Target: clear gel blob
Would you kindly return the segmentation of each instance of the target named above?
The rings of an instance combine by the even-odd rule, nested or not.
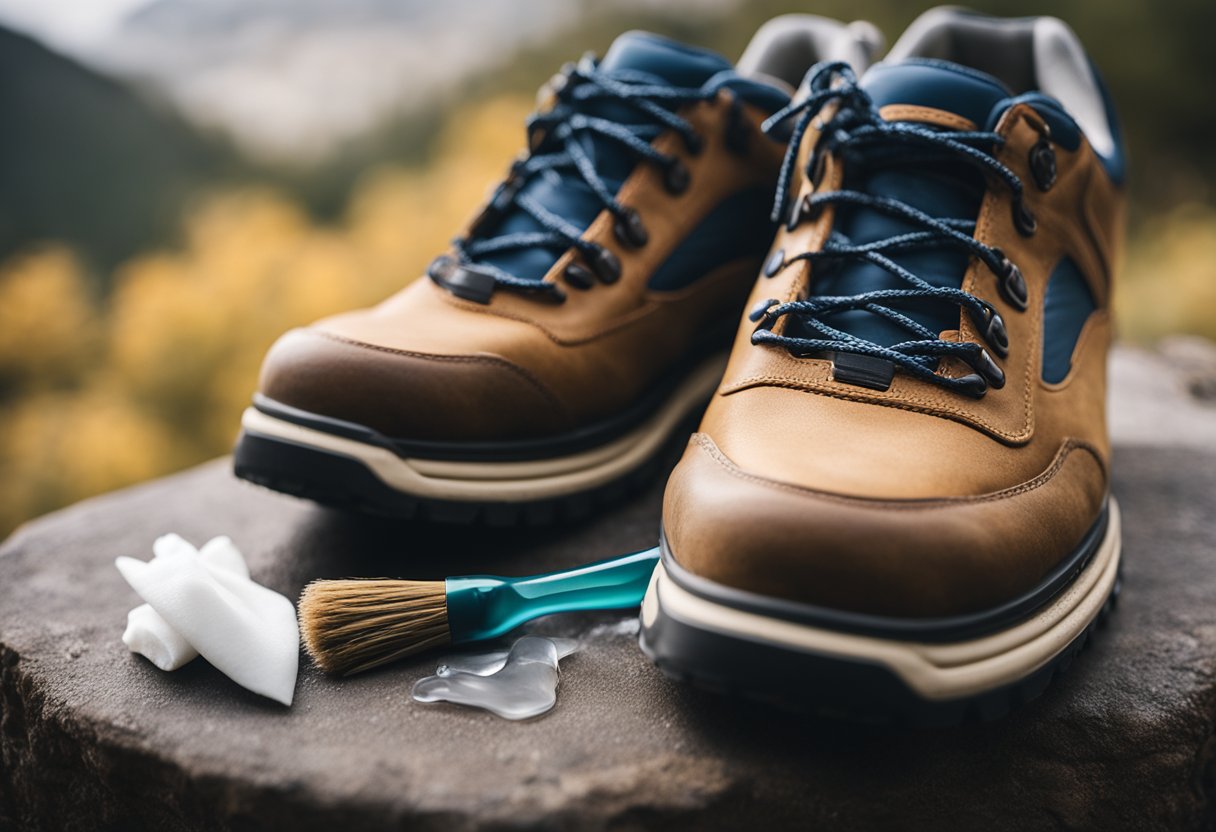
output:
[[[559,676],[559,660],[578,650],[578,642],[574,639],[529,636],[517,639],[509,650],[497,650],[485,653],[463,654],[447,658],[438,667],[435,675],[421,679],[413,686],[412,697],[417,702],[430,703],[443,701],[485,709],[505,719],[517,720],[538,716],[554,707]]]

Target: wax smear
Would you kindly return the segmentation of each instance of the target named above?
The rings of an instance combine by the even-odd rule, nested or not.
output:
[[[523,636],[514,642],[510,649],[454,656],[442,661],[435,675],[418,680],[412,691],[413,700],[426,703],[448,702],[482,708],[506,719],[516,720],[534,717],[549,711],[555,705],[560,660],[578,650],[578,641],[571,639],[534,636]]]
[[[235,547],[216,546],[220,551],[205,559],[182,539],[170,535],[157,543],[154,560],[147,562],[121,556],[115,563],[122,575],[166,626],[139,612],[135,624],[145,623],[155,630],[155,635],[132,634],[132,640],[146,639],[145,645],[158,638],[163,642],[167,665],[184,655],[172,632],[219,670],[249,690],[290,706],[298,673],[299,637],[294,605],[285,597],[252,581]]]

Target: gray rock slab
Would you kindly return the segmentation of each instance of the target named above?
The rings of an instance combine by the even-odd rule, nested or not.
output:
[[[1125,588],[1118,610],[1093,644],[1043,696],[1003,720],[945,730],[875,729],[796,717],[681,687],[660,675],[640,653],[625,616],[604,613],[543,620],[535,630],[583,638],[584,650],[564,661],[558,704],[547,716],[517,724],[451,705],[419,705],[408,698],[411,683],[436,667],[433,655],[348,680],[330,679],[303,663],[295,703],[289,710],[247,693],[200,660],[173,674],[128,653],[120,640],[126,613],[139,602],[112,565],[118,554],[147,558],[155,536],[173,530],[196,543],[226,533],[245,551],[256,579],[292,597],[313,577],[390,575],[429,578],[472,572],[527,573],[647,547],[653,543],[659,513],[660,485],[587,524],[557,530],[456,530],[343,515],[236,482],[225,460],[84,503],[26,525],[0,549],[0,828],[240,829],[731,828],[1002,830],[1207,828],[1216,822],[1216,448],[1175,430],[1173,443],[1122,444],[1115,455],[1116,486],[1125,520]]]

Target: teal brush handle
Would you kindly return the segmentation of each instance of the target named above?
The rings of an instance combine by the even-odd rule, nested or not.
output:
[[[454,643],[491,639],[499,636],[534,618],[553,613],[637,607],[641,602],[660,554],[657,548],[548,574],[516,578],[485,576],[454,577],[446,579],[446,595],[449,629]]]

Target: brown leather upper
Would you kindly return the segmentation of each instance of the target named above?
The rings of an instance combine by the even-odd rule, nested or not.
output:
[[[706,334],[733,323],[761,259],[759,255],[719,264],[710,274],[677,291],[648,289],[649,278],[705,216],[725,198],[744,189],[773,186],[785,147],[760,135],[759,124],[767,114],[747,104],[742,110],[752,132],[745,155],[730,151],[724,141],[732,93],[724,90],[713,100],[689,105],[678,111],[705,141],[700,153],[690,154],[678,136],[668,131],[654,141],[659,150],[679,157],[691,172],[691,186],[678,196],[665,190],[658,167],[640,162],[617,194],[621,203],[636,208],[650,234],[642,248],[627,248],[614,237],[612,215],[604,210],[582,236],[612,250],[623,264],[621,280],[584,291],[566,287],[566,301],[555,303],[501,289],[484,305],[457,298],[428,279],[419,280],[375,308],[341,314],[284,335],[264,361],[259,390],[273,400],[311,412],[362,424],[391,436],[424,440],[506,440],[547,436],[608,418],[637,401],[639,396],[696,355]],[[572,248],[559,258],[544,279],[562,284],[565,266],[580,256]]]
[[[751,345],[753,323],[743,320],[724,380],[667,489],[663,514],[666,537],[678,564],[701,576],[741,589],[855,612],[907,616],[943,616],[979,611],[1027,592],[1077,547],[1101,511],[1109,483],[1109,450],[1105,414],[1106,357],[1111,336],[1110,283],[1121,240],[1123,198],[1087,142],[1071,152],[1056,144],[1058,180],[1047,192],[1037,188],[1029,169],[1029,151],[1040,136],[1038,115],[1024,103],[1008,111],[995,129],[1007,140],[996,156],[1026,183],[1026,202],[1037,218],[1038,231],[1026,238],[1013,227],[1010,189],[990,186],[981,206],[975,238],[1002,249],[1024,273],[1031,302],[1023,313],[1005,301],[988,266],[973,258],[961,288],[995,305],[1010,332],[1009,356],[998,360],[1007,383],[975,400],[898,372],[889,390],[878,391],[835,381],[828,359],[796,358],[783,348]],[[1097,305],[1075,347],[1070,373],[1059,385],[1042,381],[1043,301],[1048,277],[1063,258],[1072,258],[1087,281]],[[803,298],[812,277],[805,259],[756,282],[750,302]],[[821,247],[834,219],[829,207],[818,218],[779,234],[773,246],[792,254]],[[975,129],[956,115],[927,108],[885,107],[882,116]],[[838,157],[829,156],[820,189],[838,189],[844,174]],[[968,316],[961,314],[954,338],[981,343]],[[817,136],[813,128],[803,142],[800,171]],[[971,371],[946,360],[941,371],[957,377]]]

